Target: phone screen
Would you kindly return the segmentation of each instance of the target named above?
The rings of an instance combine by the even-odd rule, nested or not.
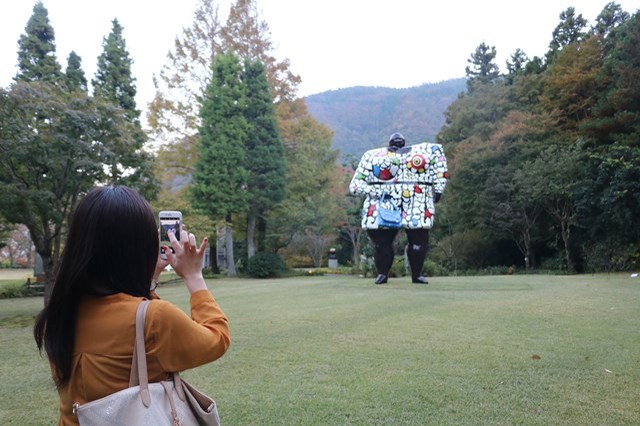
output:
[[[177,240],[180,240],[182,217],[181,213],[177,211],[164,211],[160,213],[159,217],[160,227],[160,240],[161,244],[171,247],[171,246],[168,234],[169,231],[173,231]],[[162,248],[161,250],[161,254],[165,254]],[[173,247],[171,250],[173,251]]]

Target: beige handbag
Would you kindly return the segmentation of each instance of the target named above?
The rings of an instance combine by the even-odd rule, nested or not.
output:
[[[80,425],[103,426],[125,425],[129,426],[148,425],[158,426],[163,425],[181,426],[202,425],[218,426],[220,422],[215,401],[181,379],[178,373],[174,373],[172,379],[156,383],[148,384],[148,377],[144,336],[144,329],[146,313],[150,301],[146,300],[139,305],[136,315],[136,338],[133,355],[129,387],[97,400],[82,404],[74,403],[73,412],[77,415]]]

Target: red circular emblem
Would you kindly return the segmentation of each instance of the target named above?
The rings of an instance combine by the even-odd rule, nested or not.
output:
[[[424,168],[426,164],[426,162],[425,158],[421,155],[415,155],[410,159],[411,166],[415,169],[419,170]]]

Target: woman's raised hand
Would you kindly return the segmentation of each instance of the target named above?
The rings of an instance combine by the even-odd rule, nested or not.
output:
[[[180,241],[171,230],[167,233],[175,254],[168,247],[165,251],[170,265],[183,280],[191,293],[200,290],[207,289],[206,284],[202,275],[202,261],[207,243],[206,236],[198,248],[194,234],[188,232],[183,228],[180,235]]]

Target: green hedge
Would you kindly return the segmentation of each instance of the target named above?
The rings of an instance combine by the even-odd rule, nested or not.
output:
[[[249,259],[247,263],[247,272],[249,276],[256,278],[261,278],[276,277],[282,274],[282,273],[286,268],[285,262],[279,254],[271,252],[259,252]]]

